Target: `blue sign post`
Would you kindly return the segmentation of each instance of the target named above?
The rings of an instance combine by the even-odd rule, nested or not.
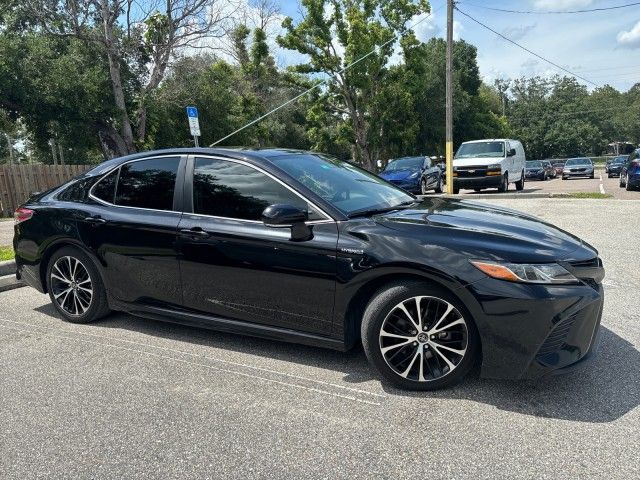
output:
[[[194,138],[195,147],[199,147],[198,138],[201,134],[199,125],[198,112],[197,107],[193,106],[187,106],[186,109],[190,130],[191,134]]]

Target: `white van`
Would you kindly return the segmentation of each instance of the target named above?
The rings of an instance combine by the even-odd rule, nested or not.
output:
[[[484,188],[497,187],[500,192],[507,192],[509,183],[514,183],[517,190],[523,190],[525,179],[525,164],[526,160],[524,149],[520,141],[512,139],[487,139],[466,142],[462,143],[455,154],[453,162],[453,193],[458,193],[461,188],[479,191]]]

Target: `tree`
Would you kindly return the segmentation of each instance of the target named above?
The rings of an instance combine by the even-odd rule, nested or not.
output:
[[[285,48],[297,51],[308,56],[309,62],[296,66],[293,70],[299,73],[326,75],[334,79],[318,98],[335,117],[343,116],[349,119],[353,137],[353,157],[370,170],[374,170],[379,151],[376,138],[380,134],[376,124],[380,114],[380,96],[388,71],[388,62],[394,51],[396,37],[407,35],[406,27],[412,17],[430,11],[427,0],[301,0],[306,12],[305,17],[297,24],[289,17],[282,23],[286,33],[278,38],[279,44]],[[359,59],[355,66],[345,71],[344,67]]]
[[[188,47],[199,48],[205,39],[223,36],[234,12],[228,1],[218,0],[169,0],[142,4],[128,0],[27,0],[16,9],[36,22],[37,27],[50,36],[72,36],[100,48],[107,65],[116,115],[111,122],[113,127],[103,139],[113,154],[126,154],[136,151],[138,145],[144,144],[147,133],[147,104],[149,96],[157,89],[165,75],[171,59],[181,50]]]

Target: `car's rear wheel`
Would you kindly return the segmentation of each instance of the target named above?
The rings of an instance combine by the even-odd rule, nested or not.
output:
[[[630,184],[629,181],[629,175],[627,174],[625,181],[625,188],[627,191],[631,191],[633,189]]]
[[[520,180],[515,182],[515,186],[517,191],[521,191],[524,189],[525,179],[525,173],[526,172],[522,171]]]
[[[88,323],[96,320],[108,314],[109,310],[104,286],[99,273],[92,260],[82,251],[74,247],[63,247],[55,252],[49,260],[46,276],[47,286],[50,298],[54,306],[64,319],[73,323]]]
[[[473,366],[478,348],[478,335],[468,313],[456,298],[443,289],[421,282],[393,283],[377,293],[366,308],[363,318],[361,333],[365,352],[372,365],[389,381],[401,388],[416,390],[431,390],[448,387],[459,382]]]

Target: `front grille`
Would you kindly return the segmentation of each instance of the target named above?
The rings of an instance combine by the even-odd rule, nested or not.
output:
[[[470,177],[475,177],[486,176],[488,169],[484,166],[466,166],[464,167],[457,167],[456,173],[458,177],[463,177],[461,178]]]
[[[543,363],[550,364],[554,363],[555,357],[560,349],[564,346],[567,337],[574,323],[575,317],[570,317],[558,325],[549,335],[536,354],[536,359]]]

